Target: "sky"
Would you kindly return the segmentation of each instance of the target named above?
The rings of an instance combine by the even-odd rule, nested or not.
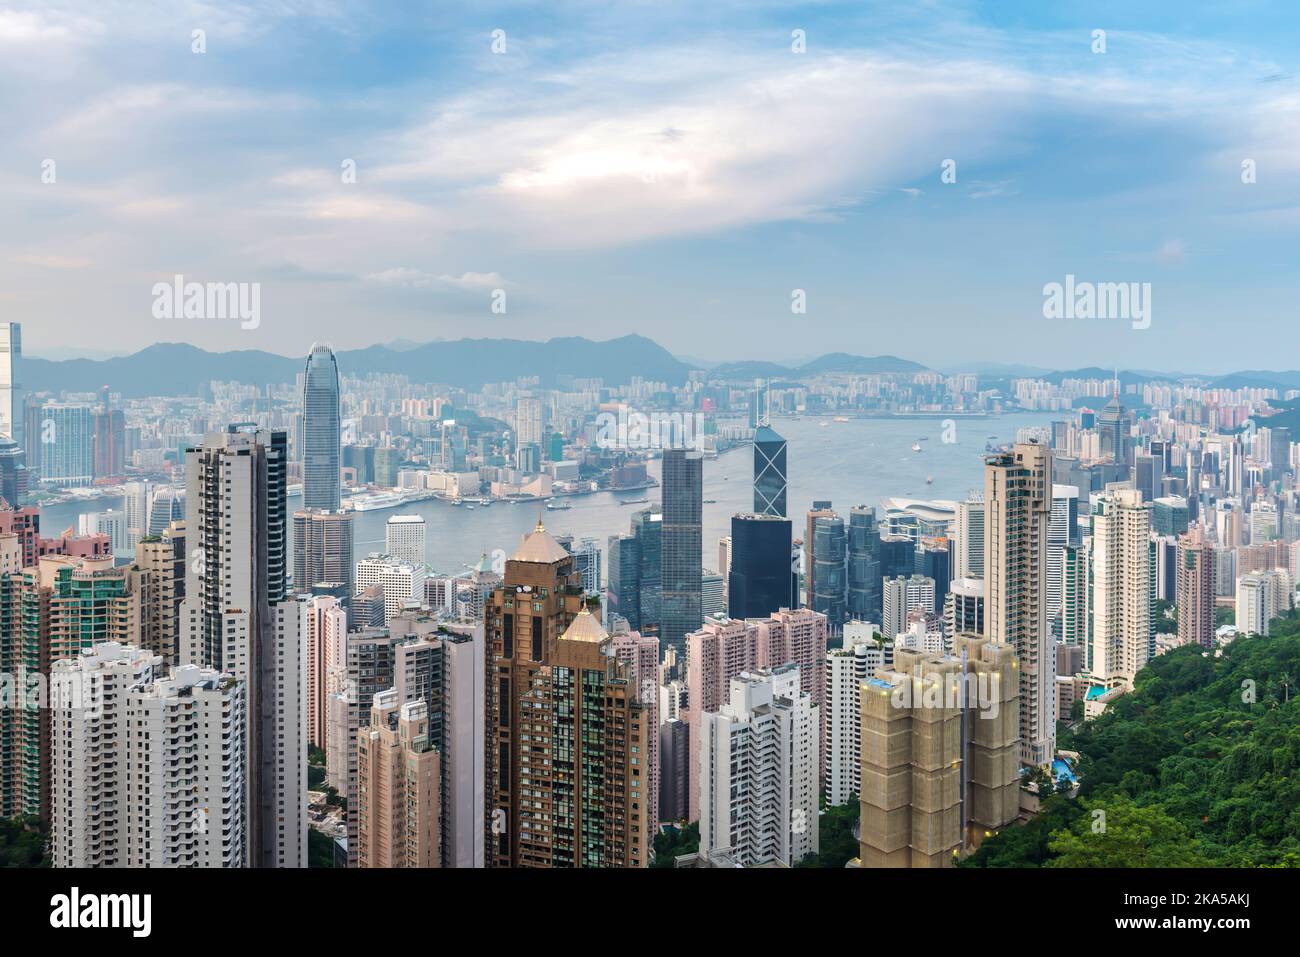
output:
[[[772,3],[762,0],[493,3],[237,0],[0,0],[0,319],[22,321],[27,353],[50,356],[122,354],[162,341],[303,355],[317,339],[345,350],[398,340],[648,336],[680,356],[716,360],[805,358],[830,351],[903,356],[940,369],[991,363],[1148,368],[1210,373],[1300,367],[1300,9],[1292,2],[939,2]],[[1121,318],[1046,318],[1044,287],[1071,277],[1091,283],[1150,283],[1148,324]],[[159,311],[157,283],[255,283],[257,322]]]

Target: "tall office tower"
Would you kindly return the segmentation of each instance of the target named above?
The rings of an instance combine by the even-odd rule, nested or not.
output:
[[[984,539],[985,511],[982,493],[975,492],[965,501],[957,503],[953,531],[954,550],[953,571],[954,578],[984,578]]]
[[[952,580],[951,569],[952,565],[951,554],[947,540],[942,538],[922,538],[915,549],[915,558],[914,573],[930,579],[935,582],[933,613],[942,615],[944,599]]]
[[[307,687],[307,741],[315,747],[327,752],[329,731],[328,704],[329,696],[341,692],[346,683],[347,669],[346,655],[348,623],[347,614],[340,600],[332,596],[315,596],[308,602],[306,649]]]
[[[14,322],[0,323],[0,436],[8,437],[25,448],[24,423],[24,396],[21,384],[22,370],[21,324]]]
[[[642,636],[634,631],[613,635],[609,640],[609,649],[613,656],[626,667],[626,676],[634,689],[636,701],[644,709],[643,718],[649,729],[644,761],[640,762],[645,769],[646,777],[642,792],[647,847],[652,847],[659,828],[660,764],[659,709],[660,687],[658,679],[659,656],[659,640],[652,636]]]
[[[699,450],[665,449],[662,461],[662,646],[675,648],[680,656],[684,651],[686,634],[700,627],[703,619],[701,602],[702,552],[703,455]]]
[[[516,446],[521,447],[540,444],[543,436],[543,413],[541,400],[533,397],[521,397],[516,403],[515,429],[516,433]]]
[[[163,486],[153,490],[147,514],[147,536],[161,535],[172,522],[185,520],[187,516],[186,491],[182,488]]]
[[[860,686],[883,665],[883,652],[877,641],[865,637],[855,638],[845,637],[843,647],[828,651],[826,658],[827,687],[824,711],[822,744],[824,755],[823,793],[829,806],[839,806],[848,802],[851,796],[858,794],[860,783]]]
[[[417,566],[395,560],[387,556],[372,553],[356,565],[355,591],[358,596],[378,583],[383,589],[385,624],[401,612],[411,601],[420,602],[424,591],[424,582],[428,572],[423,565]]]
[[[1216,553],[1212,546],[1201,539],[1199,527],[1195,527],[1189,534],[1180,537],[1177,580],[1177,614],[1179,645],[1196,644],[1205,649],[1213,649],[1216,629],[1215,602],[1215,577]]]
[[[984,605],[985,601],[984,584],[982,579],[955,579],[945,597],[944,608],[944,633],[950,637],[960,633],[982,634],[984,630]]]
[[[429,730],[429,705],[423,700],[399,702],[397,690],[391,689],[375,694],[368,726],[359,730],[357,739],[358,787],[358,866],[362,868],[435,868],[440,866],[440,760]]]
[[[1103,409],[1098,418],[1097,428],[1100,435],[1100,452],[1102,457],[1111,459],[1120,469],[1120,479],[1126,478],[1133,463],[1133,454],[1130,436],[1129,415],[1120,401],[1118,379],[1116,381],[1112,398]]]
[[[121,410],[110,409],[106,406],[93,414],[93,471],[96,478],[122,477],[125,473],[125,417]]]
[[[303,508],[338,511],[341,500],[341,433],[339,377],[336,359],[329,344],[314,344],[307,359],[303,383],[302,403],[303,413]]]
[[[863,867],[941,868],[952,866],[963,852],[976,849],[986,836],[1014,822],[1019,814],[1018,682],[1013,648],[978,635],[957,635],[952,656],[938,656],[902,649],[896,650],[893,668],[880,670],[862,686],[860,857],[849,865]]]
[[[393,515],[387,521],[385,527],[385,549],[387,554],[402,562],[413,565],[427,565],[426,534],[426,521],[422,515]]]
[[[846,614],[849,620],[878,620],[882,609],[880,551],[880,534],[876,523],[875,508],[859,504],[850,509],[847,542],[847,597]]]
[[[719,538],[719,551],[718,572],[723,576],[724,583],[729,581],[732,559],[732,541],[730,536],[724,536]]]
[[[1076,486],[1053,484],[1050,520],[1048,529],[1047,582],[1047,615],[1050,623],[1058,618],[1061,613],[1063,569],[1066,546],[1078,544],[1080,536],[1078,522],[1079,490]]]
[[[129,545],[133,548],[143,539],[149,536],[149,510],[152,487],[151,483],[143,481],[133,481],[125,484],[123,509],[125,513]]]
[[[1273,481],[1282,481],[1286,474],[1292,471],[1290,461],[1291,457],[1292,435],[1291,430],[1284,426],[1274,426],[1269,429],[1270,446],[1269,444],[1270,476]]]
[[[245,865],[243,750],[246,731],[245,686],[230,677],[190,665],[177,668],[167,678],[160,658],[138,648],[107,641],[53,665],[52,683],[69,691],[71,700],[53,708],[51,840],[55,867],[239,867]]]
[[[1151,506],[1137,489],[1111,486],[1102,496],[1092,517],[1092,649],[1090,669],[1094,678],[1108,687],[1121,686],[1131,691],[1135,675],[1155,656],[1155,590],[1153,549],[1151,539]]]
[[[780,610],[797,607],[797,575],[791,567],[792,526],[790,520],[774,515],[734,515],[731,521],[731,570],[728,588],[728,612],[732,618],[764,617]]]
[[[311,509],[295,511],[292,517],[293,566],[293,587],[300,592],[319,591],[322,583],[339,583],[345,586],[343,593],[349,597],[357,590],[353,559],[354,537],[354,513]]]
[[[837,513],[820,510],[809,514],[809,540],[812,544],[806,568],[809,597],[808,607],[821,614],[826,615],[833,633],[837,634],[847,619],[846,599],[847,593],[846,567],[847,541],[843,519]]]
[[[1163,494],[1164,466],[1163,456],[1149,453],[1139,453],[1134,456],[1134,464],[1133,479],[1135,488],[1141,493],[1145,501],[1150,502]]]
[[[0,499],[11,505],[21,505],[31,486],[31,476],[25,464],[25,453],[21,446],[11,439],[0,436]]]
[[[1153,533],[1160,536],[1178,536],[1187,532],[1190,522],[1190,512],[1188,498],[1176,496],[1163,496],[1153,500],[1152,517]]]
[[[985,635],[995,643],[1013,645],[1020,669],[1020,735],[1021,759],[1026,765],[1050,765],[1055,749],[1055,702],[1054,659],[1046,611],[1047,534],[1050,521],[1051,453],[1044,445],[1017,442],[1011,450],[987,457],[985,469]]]
[[[400,452],[396,447],[384,446],[374,449],[374,484],[382,487],[393,488],[398,486],[398,473],[402,458]]]
[[[787,518],[787,441],[768,425],[762,424],[756,430],[753,441],[754,453],[754,514]]]
[[[700,715],[700,855],[725,850],[742,866],[777,864],[792,867],[819,849],[818,798],[819,709],[801,689],[797,665],[793,665],[743,674],[730,681],[729,702],[717,711]]]
[[[185,521],[171,522],[160,536],[144,539],[135,546],[135,565],[140,571],[140,628],[138,643],[142,649],[161,657],[166,668],[179,664],[180,611],[185,592],[187,554]]]
[[[887,641],[892,641],[908,627],[909,614],[916,611],[933,612],[936,591],[934,579],[915,574],[907,578],[899,577],[885,580],[882,584],[883,598],[882,633]]]
[[[228,674],[244,684],[249,728],[245,749],[246,798],[245,803],[246,865],[256,867],[306,867],[306,744],[305,661],[306,605],[286,596],[287,497],[286,492],[287,451],[285,432],[243,430],[231,425],[226,432],[208,433],[202,445],[186,449],[187,546],[190,550],[182,607],[181,662]]]
[[[42,438],[40,476],[42,480],[61,487],[90,486],[94,479],[93,440],[93,419],[90,406],[72,403],[49,403],[42,408]]]
[[[634,535],[611,535],[607,541],[608,570],[605,605],[608,617],[620,616],[627,621],[630,629],[639,630],[641,625],[640,614],[640,570],[641,560],[639,542]]]
[[[701,603],[702,615],[704,619],[719,616],[726,616],[727,612],[726,586],[723,577],[719,574],[706,570],[702,576],[702,592]]]
[[[5,637],[10,643],[8,657],[16,688],[27,689],[49,677],[53,662],[77,656],[82,650],[106,641],[136,645],[140,628],[139,594],[135,587],[137,579],[127,567],[114,568],[112,557],[87,558],[56,554],[42,556],[11,580],[9,624]],[[10,753],[0,760],[10,771],[19,813],[38,815],[48,820],[50,796],[50,709],[31,707],[11,716]],[[9,544],[11,562],[16,541]]]
[[[645,634],[660,634],[663,616],[663,515],[649,507],[634,513],[631,522],[632,534],[637,543],[636,550],[639,557],[638,587],[639,591],[638,630]]]
[[[1256,501],[1252,505],[1249,515],[1249,536],[1251,545],[1259,545],[1272,541],[1278,537],[1279,525],[1279,514],[1276,505],[1270,502]]]
[[[649,853],[646,838],[648,767],[631,759],[649,753],[650,714],[629,674],[631,668],[616,659],[605,631],[587,609],[573,558],[539,523],[506,563],[505,581],[489,604],[486,629],[490,648],[486,678],[488,727],[486,836],[488,866],[559,867],[646,866]]]

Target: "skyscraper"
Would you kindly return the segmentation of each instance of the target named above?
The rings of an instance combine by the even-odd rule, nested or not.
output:
[[[1038,443],[1016,443],[1013,449],[987,457],[985,469],[985,635],[994,643],[1012,645],[1019,664],[1021,761],[1027,765],[1046,766],[1054,756],[1055,730],[1055,676],[1046,598],[1048,528],[1050,523],[1052,468],[1050,449]]]
[[[1155,656],[1155,591],[1153,549],[1151,538],[1151,506],[1136,488],[1112,487],[1103,495],[1092,518],[1093,529],[1091,582],[1092,646],[1090,669],[1094,678],[1108,687],[1121,686],[1131,690],[1136,673]]]
[[[232,425],[225,433],[209,433],[201,446],[186,449],[188,561],[185,598],[182,603],[181,662],[228,674],[245,685],[249,731],[245,746],[247,865],[257,867],[301,867],[306,865],[306,699],[304,655],[307,603],[289,599],[286,592],[286,497],[287,445],[284,431],[242,430]]]
[[[847,619],[846,608],[847,539],[843,519],[833,511],[822,510],[809,514],[810,539],[812,543],[811,558],[807,568],[809,601],[807,606],[826,616],[833,633],[837,633]]]
[[[21,385],[22,365],[21,324],[14,322],[0,323],[0,435],[10,438],[18,444],[24,447],[24,399]]]
[[[368,725],[359,730],[357,739],[358,769],[358,866],[364,868],[435,868],[440,866],[440,757],[429,729],[429,704],[422,700],[400,702],[395,688],[374,694]]]
[[[486,835],[489,867],[640,867],[648,865],[649,744],[651,708],[641,702],[630,664],[618,660],[607,633],[587,607],[572,556],[539,524],[507,561],[504,585],[494,594],[487,610],[488,656],[486,678],[488,730]]]
[[[88,486],[94,481],[93,439],[93,414],[90,406],[77,403],[49,403],[42,408],[41,419],[42,425],[40,479],[61,486]]]
[[[334,583],[346,585],[342,592],[349,600],[354,592],[355,580],[353,557],[354,535],[354,513],[331,511],[320,509],[305,509],[294,512],[292,520],[293,562],[293,588],[303,592],[315,590],[320,583]]]
[[[684,654],[686,635],[699,627],[702,621],[702,555],[703,455],[699,450],[665,449],[662,462],[662,513],[663,517],[662,566],[663,598],[661,648],[676,648],[679,657]]]
[[[787,441],[768,425],[763,423],[756,431],[753,439],[754,455],[754,513],[761,515],[769,515],[783,518],[787,517]]]
[[[797,607],[797,576],[790,566],[792,525],[788,519],[770,514],[734,515],[731,524],[731,570],[728,588],[728,612],[732,618],[766,617],[781,609]]]
[[[881,543],[874,507],[861,505],[852,507],[849,514],[847,568],[847,604],[846,615],[849,620],[878,621],[882,610],[881,580],[882,576],[880,557]]]
[[[820,711],[809,694],[800,690],[799,666],[791,664],[768,671],[747,672],[731,680],[729,701],[716,712],[702,713],[699,722],[701,766],[712,771],[699,776],[700,852],[705,857],[713,850],[727,850],[742,867],[776,863],[790,868],[818,850],[819,836],[817,800]]]
[[[423,565],[427,564],[426,537],[426,522],[423,516],[416,514],[411,515],[395,515],[388,518],[385,528],[385,547],[387,554],[399,560],[412,565]]]
[[[303,390],[303,507],[338,511],[341,499],[341,435],[339,378],[336,360],[328,344],[313,344],[306,363]]]
[[[1179,644],[1195,644],[1205,649],[1213,649],[1216,626],[1215,615],[1215,576],[1216,554],[1212,546],[1202,540],[1199,527],[1179,538],[1177,568],[1177,613]]]
[[[1076,486],[1053,484],[1051,514],[1048,533],[1048,548],[1047,611],[1049,622],[1058,621],[1061,613],[1063,573],[1066,546],[1078,544],[1079,538],[1078,514],[1079,490]]]

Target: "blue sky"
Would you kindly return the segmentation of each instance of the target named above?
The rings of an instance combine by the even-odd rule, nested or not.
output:
[[[0,289],[0,314],[23,322],[30,353],[130,351],[161,340],[302,354],[316,338],[348,349],[396,339],[648,335],[680,355],[722,358],[800,358],[827,351],[893,353],[947,369],[981,361],[1205,370],[1299,367],[1300,151],[1300,12],[1294,4],[1078,3],[632,3],[463,4],[308,0],[0,3]],[[1137,331],[1121,320],[1045,320],[1042,287],[1072,274],[1096,282],[1151,282],[1152,327]],[[261,282],[262,319],[254,330],[226,320],[154,319],[151,286],[178,273],[198,282]],[[791,290],[806,290],[807,314],[791,315]],[[192,53],[192,30],[205,30],[207,53]],[[940,182],[943,160],[956,161],[956,183]],[[506,290],[506,314],[490,311],[495,289]],[[355,160],[358,181],[342,183],[341,163]],[[791,52],[791,31],[805,31],[806,53]],[[1257,182],[1240,181],[1244,160],[1256,162]],[[55,160],[55,183],[41,182],[44,160]],[[493,30],[505,31],[505,53],[492,53]],[[1096,29],[1106,31],[1106,53],[1091,50]]]

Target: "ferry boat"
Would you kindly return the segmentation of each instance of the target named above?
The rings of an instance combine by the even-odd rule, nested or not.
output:
[[[919,442],[915,442],[912,447],[912,451],[915,453],[918,453],[922,451],[922,447]]]
[[[551,500],[546,505],[547,510],[567,510],[572,508],[572,503],[566,500]]]

